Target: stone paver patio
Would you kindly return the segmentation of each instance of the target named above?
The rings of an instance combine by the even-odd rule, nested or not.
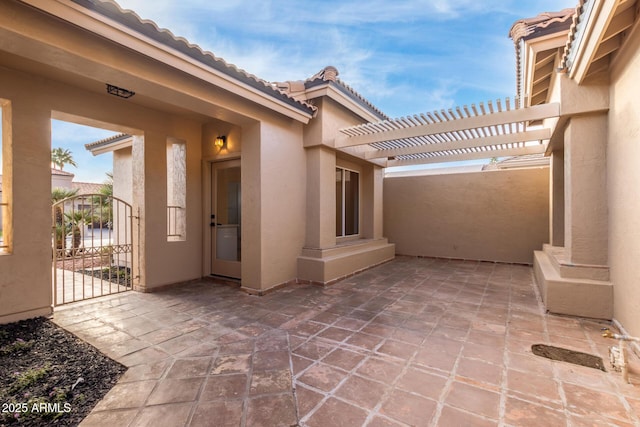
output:
[[[152,294],[127,293],[57,309],[53,320],[130,368],[84,421],[81,426],[363,426],[631,426],[640,424],[640,387],[624,384],[619,374],[548,360],[532,354],[531,344],[545,343],[599,355],[608,363],[608,347],[616,342],[600,337],[600,330],[607,322],[545,315],[533,284],[531,268],[525,266],[401,257],[326,288],[308,285],[293,285],[262,297],[249,296],[235,287],[204,281]]]

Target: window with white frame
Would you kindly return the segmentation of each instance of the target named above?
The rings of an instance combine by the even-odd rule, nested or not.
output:
[[[336,170],[336,236],[341,237],[359,235],[359,173],[351,170],[337,167]]]

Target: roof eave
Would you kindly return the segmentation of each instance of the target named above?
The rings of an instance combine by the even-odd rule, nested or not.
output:
[[[384,114],[373,109],[362,100],[351,93],[340,84],[332,81],[316,81],[308,85],[305,94],[306,99],[311,99],[326,96],[335,101],[363,119],[368,122],[376,122],[388,118]]]
[[[118,136],[86,144],[85,143],[85,148],[92,153],[93,156],[115,151],[122,149],[131,147],[133,144],[133,137],[130,135],[118,135]]]
[[[173,66],[185,73],[233,93],[241,97],[304,123],[308,123],[315,113],[315,107],[298,101],[275,89],[266,82],[222,60],[181,38],[175,36],[167,30],[162,30],[152,21],[143,21],[132,12],[125,12],[115,3],[110,1],[80,0],[22,0],[24,3],[50,14],[134,51]],[[171,39],[173,46],[166,44]]]

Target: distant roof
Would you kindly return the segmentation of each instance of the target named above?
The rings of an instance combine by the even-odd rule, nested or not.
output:
[[[110,19],[181,53],[203,64],[253,88],[308,114],[315,114],[316,107],[305,102],[297,100],[274,87],[270,83],[235,66],[214,55],[213,53],[203,50],[200,46],[190,43],[184,38],[175,36],[169,29],[162,29],[153,21],[140,18],[134,11],[122,9],[116,2],[109,0],[70,0],[77,4]]]
[[[72,182],[72,189],[77,189],[78,191],[77,195],[96,194],[100,192],[98,191],[102,188],[103,184],[96,183],[78,182]]]
[[[75,175],[73,173],[58,169],[52,168],[51,169],[51,175],[60,176],[69,176],[74,177]]]
[[[500,161],[483,166],[483,170],[502,169],[512,169],[532,167],[544,167],[550,165],[550,157],[545,157],[544,152],[539,154],[532,154],[508,157]]]
[[[113,146],[123,142],[132,137],[131,135],[122,133],[105,138],[101,140],[85,144],[85,148],[90,151],[95,155],[107,151]]]

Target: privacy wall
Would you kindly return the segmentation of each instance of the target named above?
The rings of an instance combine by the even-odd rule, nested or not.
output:
[[[533,250],[538,250],[548,241],[549,229],[549,167],[534,168],[437,175],[390,177],[384,179],[384,231],[390,242],[395,243],[397,255],[424,256],[533,264]]]

